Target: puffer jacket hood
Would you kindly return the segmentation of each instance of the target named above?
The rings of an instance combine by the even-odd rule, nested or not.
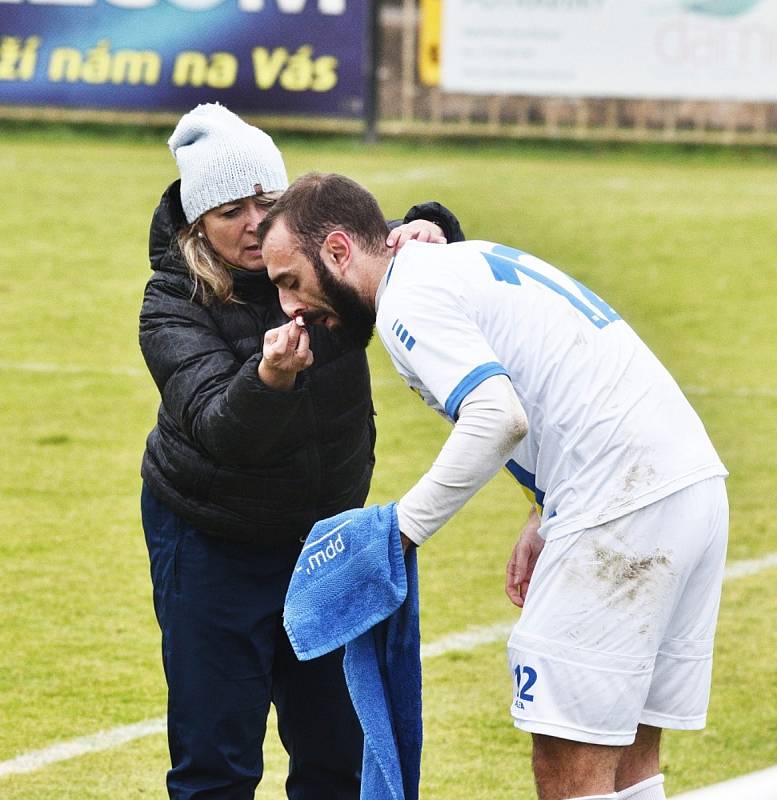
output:
[[[149,236],[149,257],[150,265],[153,270],[160,270],[186,273],[186,268],[182,261],[177,243],[178,232],[187,225],[181,204],[180,195],[180,180],[176,180],[164,192],[153,215]]]

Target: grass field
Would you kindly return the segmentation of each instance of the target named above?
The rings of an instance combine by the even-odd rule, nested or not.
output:
[[[147,225],[156,202],[176,168],[160,134],[106,135],[0,128],[2,211],[0,215],[0,502],[2,509],[0,556],[0,762],[58,742],[163,715],[165,693],[138,507],[140,456],[158,401],[137,347],[137,311],[147,275]],[[732,520],[729,560],[756,559],[777,551],[777,529],[772,504],[777,494],[777,236],[777,156],[761,153],[659,149],[606,149],[520,145],[384,143],[370,147],[351,139],[278,138],[292,177],[312,168],[348,173],[374,190],[388,216],[399,216],[416,201],[437,198],[458,213],[468,237],[498,240],[535,253],[575,275],[609,301],[667,364],[697,408],[729,469]],[[668,734],[662,762],[670,795],[777,763],[777,568],[725,585],[709,724],[704,733]],[[425,744],[422,789],[423,800],[531,800],[529,738],[511,729],[508,711],[510,685],[501,641],[452,653],[424,662]],[[504,565],[527,509],[508,476],[500,474],[420,554],[423,641],[429,642],[471,626],[507,621],[517,616],[502,592]],[[166,742],[160,733],[116,748],[50,765],[36,772],[0,777],[3,800],[73,800],[165,797]],[[379,433],[378,465],[371,500],[382,502],[400,495],[428,465],[448,431],[445,423],[405,390],[377,343],[371,349]],[[267,742],[268,772],[258,796],[282,797],[283,755],[273,734]]]

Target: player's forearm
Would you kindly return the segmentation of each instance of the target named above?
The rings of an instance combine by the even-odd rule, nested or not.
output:
[[[449,519],[484,485],[499,471],[527,430],[527,417],[507,376],[499,375],[484,381],[465,398],[460,408],[458,421],[431,468],[399,501],[397,509],[400,530],[416,544],[420,545]]]

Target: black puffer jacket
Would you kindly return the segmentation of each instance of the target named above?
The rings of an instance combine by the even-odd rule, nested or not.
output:
[[[176,244],[177,231],[185,224],[177,181],[166,190],[153,217],[150,234],[150,260],[154,273],[147,284],[140,316],[140,343],[144,358],[162,397],[157,424],[148,437],[140,474],[154,495],[204,533],[235,540],[260,542],[268,547],[288,544],[306,536],[315,520],[364,504],[374,463],[375,432],[366,355],[361,349],[346,349],[322,326],[309,327],[315,363],[299,375],[293,392],[274,391],[264,386],[257,374],[265,331],[288,321],[278,303],[277,292],[265,273],[235,270],[235,289],[242,303],[202,305],[193,295],[193,286]],[[441,224],[449,241],[464,239],[455,217],[437,203],[414,206],[404,220],[433,219]]]

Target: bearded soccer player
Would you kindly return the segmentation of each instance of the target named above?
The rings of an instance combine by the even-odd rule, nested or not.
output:
[[[344,176],[310,174],[295,181],[258,226],[262,254],[285,312],[299,324],[324,324],[365,347],[375,326],[400,375],[455,426],[430,470],[398,501],[397,514],[404,542],[420,546],[504,465],[533,499],[532,511],[507,565],[506,593],[523,612],[508,640],[508,656],[515,683],[511,711],[515,726],[532,734],[534,773],[540,800],[662,800],[665,796],[659,763],[661,729],[699,729],[705,725],[710,688],[712,652],[726,552],[728,515],[724,468],[700,420],[668,372],[616,311],[578,281],[535,256],[497,243],[472,241],[445,246],[411,242],[397,255],[387,248],[384,218],[373,196]]]

